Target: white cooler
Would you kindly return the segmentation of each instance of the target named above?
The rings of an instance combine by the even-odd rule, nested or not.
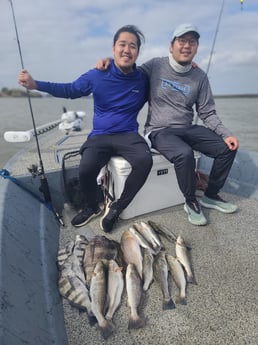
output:
[[[184,202],[184,198],[183,195],[179,189],[173,165],[165,158],[159,154],[153,154],[153,166],[149,175],[145,183],[125,210],[121,213],[120,218],[124,219],[128,219],[139,215],[158,210],[180,204]],[[119,156],[111,158],[108,164],[108,170],[110,174],[109,185],[109,193],[117,199],[120,197],[126,180],[131,170],[131,166],[126,160]]]

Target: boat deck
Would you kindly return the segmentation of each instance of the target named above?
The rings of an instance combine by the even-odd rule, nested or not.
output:
[[[140,312],[147,319],[146,326],[141,329],[128,331],[127,327],[130,313],[125,290],[120,309],[115,313],[114,321],[116,328],[115,333],[107,341],[103,340],[97,327],[91,327],[88,323],[86,315],[79,312],[64,300],[64,313],[69,345],[86,344],[93,344],[157,345],[178,344],[191,345],[241,345],[245,344],[256,345],[258,336],[258,313],[257,288],[258,284],[257,253],[258,243],[257,232],[258,224],[257,217],[258,201],[239,197],[228,194],[222,195],[239,206],[239,210],[236,214],[226,215],[214,210],[205,209],[204,212],[209,221],[209,225],[202,227],[197,227],[190,225],[181,204],[177,206],[127,220],[120,220],[116,228],[107,237],[119,241],[123,231],[136,221],[143,221],[150,220],[166,226],[176,234],[180,233],[191,247],[191,260],[198,285],[189,284],[187,290],[187,305],[177,305],[175,310],[162,311],[162,294],[158,284],[154,281],[147,293],[143,296]],[[66,240],[74,239],[76,233],[84,234],[88,239],[94,235],[104,235],[100,228],[98,219],[79,229],[71,227],[69,221],[73,213],[68,207],[64,209],[65,228],[61,230],[60,246],[62,247]],[[165,240],[164,244],[168,253],[175,255],[175,245]],[[178,291],[173,283],[171,289],[173,299]]]
[[[151,220],[168,228],[176,234],[181,234],[191,248],[191,260],[198,285],[189,284],[187,290],[187,305],[177,305],[175,310],[163,311],[162,306],[162,294],[158,284],[154,281],[148,291],[142,298],[142,303],[140,307],[140,314],[146,318],[146,326],[141,329],[129,331],[127,327],[130,311],[126,301],[126,292],[124,292],[121,305],[114,317],[115,332],[109,339],[104,340],[96,326],[91,327],[88,323],[86,315],[63,300],[63,306],[68,345],[105,344],[143,345],[147,344],[172,345],[232,345],[257,344],[258,332],[258,304],[257,297],[258,275],[257,258],[258,238],[257,234],[258,224],[257,218],[258,200],[243,197],[223,192],[221,195],[226,199],[238,205],[239,211],[235,214],[222,214],[217,211],[204,209],[205,214],[209,222],[207,226],[197,227],[190,224],[183,209],[183,205],[179,205],[140,216],[132,219],[120,220],[111,234],[104,234],[109,238],[119,241],[122,233],[134,222]],[[79,148],[85,137],[84,132],[65,137],[55,131],[46,137],[40,138],[41,153],[45,171],[60,171],[62,158],[65,153]],[[95,235],[104,235],[99,226],[99,219],[94,220],[86,226],[79,228],[72,227],[70,221],[75,212],[69,205],[65,204],[62,212],[65,226],[60,228],[59,247],[63,247],[66,241],[75,239],[77,233],[84,234],[88,239]],[[27,175],[27,167],[38,162],[37,150],[33,148],[28,152],[19,155],[19,161],[15,158],[5,167],[15,176]],[[167,252],[175,256],[175,245],[163,239]],[[174,300],[177,292],[175,284],[171,285],[171,293]],[[57,191],[59,185],[54,185]]]

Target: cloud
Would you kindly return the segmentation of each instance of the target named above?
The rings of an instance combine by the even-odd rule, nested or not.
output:
[[[195,59],[201,68],[206,70],[215,34],[217,34],[209,75],[214,93],[244,93],[248,92],[257,93],[258,47],[258,23],[257,19],[258,5],[256,0],[246,0],[241,8],[240,2],[236,0],[225,0],[220,25],[217,27],[222,1],[210,0],[112,0],[105,1],[101,0],[90,1],[86,0],[12,0],[14,7],[23,58],[25,66],[36,79],[56,81],[70,81],[94,66],[99,57],[111,56],[112,39],[115,32],[118,28],[126,24],[136,24],[146,36],[146,42],[139,56],[138,64],[155,56],[163,56],[168,54],[170,40],[174,27],[183,22],[191,22],[197,25],[201,33],[200,45]],[[9,0],[0,0],[1,11],[0,16],[0,42],[1,52],[0,57],[1,71],[0,86],[17,87],[17,76],[21,67],[10,4]],[[247,77],[250,78],[246,87]],[[239,82],[240,77],[243,82]]]

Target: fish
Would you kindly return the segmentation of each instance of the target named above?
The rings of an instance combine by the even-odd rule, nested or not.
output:
[[[162,246],[162,244],[156,233],[155,233],[151,227],[151,226],[144,222],[140,222],[140,224],[136,223],[133,224],[133,225],[142,236],[146,239],[149,244],[150,242],[151,247],[154,251],[154,254],[156,254],[161,250]]]
[[[168,265],[169,270],[174,281],[179,290],[179,294],[175,302],[183,305],[187,305],[186,296],[186,280],[184,271],[182,266],[178,259],[171,255],[167,254],[166,253],[166,258]]]
[[[74,243],[74,247],[73,251],[75,255],[76,255],[79,260],[80,264],[83,265],[83,261],[85,252],[85,249],[89,242],[85,236],[83,235],[76,235],[76,237]]]
[[[174,302],[170,295],[168,284],[168,268],[166,259],[165,255],[165,251],[162,251],[155,257],[153,265],[154,271],[154,275],[155,279],[159,285],[160,285],[163,297],[163,310],[166,310],[173,309],[176,307]]]
[[[119,243],[113,240],[108,239],[104,236],[96,236],[89,241],[89,242],[85,247],[85,251],[83,259],[83,266],[86,277],[86,283],[89,288],[95,266],[97,262],[103,259],[109,260],[112,259],[116,260],[118,253]]]
[[[185,244],[185,242],[182,236],[180,235],[178,235],[176,242],[176,246],[175,251],[176,249],[176,254],[177,258],[184,268],[186,273],[186,279],[187,283],[197,284],[197,283],[193,274],[188,254],[188,250]]]
[[[154,258],[152,253],[150,249],[146,248],[144,248],[143,251],[143,291],[147,291],[149,288],[149,287],[153,280],[153,264]]]
[[[57,265],[59,269],[62,269],[62,267],[66,260],[72,253],[74,248],[74,244],[75,244],[73,240],[70,240],[66,242],[65,247],[58,250],[57,261]]]
[[[108,275],[107,290],[108,308],[106,313],[105,318],[112,321],[115,312],[121,303],[121,299],[124,287],[124,282],[122,270],[122,267],[119,267],[116,261],[112,259],[113,260],[109,260],[108,267]]]
[[[171,242],[175,242],[177,238],[177,237],[172,231],[168,229],[164,226],[160,224],[158,224],[150,220],[149,219],[148,223],[155,232],[163,236],[168,240]]]
[[[135,266],[141,279],[142,279],[142,262],[143,260],[140,246],[138,240],[133,236],[129,230],[125,230],[121,236],[120,245],[125,263],[128,264],[133,263]]]
[[[66,260],[61,269],[58,281],[58,285],[59,291],[62,296],[68,300],[71,305],[76,307],[87,312],[90,325],[96,324],[96,319],[92,311],[91,305],[91,301],[89,295],[89,291],[86,285],[85,276],[81,266],[79,260],[73,252]]]
[[[138,311],[138,307],[141,301],[142,291],[142,281],[139,275],[138,271],[136,267],[133,263],[129,263],[127,266],[126,271],[126,288],[128,300],[128,307],[129,305],[131,311],[128,325],[128,329],[136,329],[141,328],[145,326],[145,320],[141,317],[139,316]]]
[[[154,255],[155,253],[155,252],[151,246],[142,235],[135,227],[130,227],[129,230],[130,233],[137,239],[139,243],[142,248],[148,248]]]
[[[107,320],[104,316],[104,310],[106,302],[107,285],[105,268],[103,263],[100,259],[96,264],[93,272],[90,287],[91,308],[98,322],[99,327],[102,335],[105,340],[114,332],[114,327],[111,321]]]

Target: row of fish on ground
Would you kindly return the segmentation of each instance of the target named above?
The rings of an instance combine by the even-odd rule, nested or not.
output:
[[[163,298],[163,309],[174,309],[177,303],[186,304],[186,283],[196,283],[191,266],[188,253],[189,249],[186,245],[182,236],[177,236],[165,227],[152,222],[146,222],[135,223],[122,233],[120,243],[103,236],[96,236],[89,240],[84,235],[77,235],[75,240],[68,241],[63,249],[59,249],[57,262],[60,273],[58,283],[60,294],[69,301],[71,305],[83,310],[87,311],[89,322],[92,326],[97,322],[102,335],[106,339],[114,332],[115,328],[113,321],[114,312],[120,307],[124,287],[126,287],[128,305],[130,309],[130,313],[128,325],[129,329],[145,327],[145,319],[139,315],[138,309],[144,292],[148,290],[153,280],[157,281],[161,289]],[[161,240],[161,236],[165,236],[167,240],[175,242],[176,258],[168,253]],[[178,295],[175,301],[172,299],[168,282],[169,271],[178,289]]]

